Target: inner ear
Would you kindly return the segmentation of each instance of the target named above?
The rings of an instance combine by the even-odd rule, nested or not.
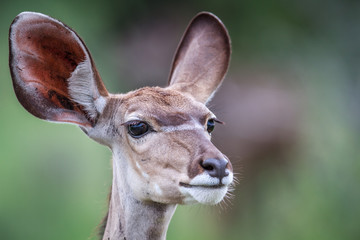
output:
[[[20,102],[29,112],[38,117],[47,120],[72,123],[84,126],[92,125],[95,120],[94,118],[96,109],[93,105],[96,100],[102,97],[106,97],[108,94],[96,69],[90,54],[85,45],[78,35],[71,29],[59,21],[48,16],[39,13],[25,12],[18,15],[13,22],[10,29],[9,39],[10,45],[10,66],[15,92]]]

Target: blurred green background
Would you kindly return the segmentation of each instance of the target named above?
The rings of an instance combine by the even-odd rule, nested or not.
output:
[[[231,159],[240,182],[230,199],[216,207],[198,206],[179,206],[170,225],[167,239],[239,239],[243,240],[318,239],[360,239],[360,106],[360,0],[330,0],[324,1],[297,0],[189,1],[143,1],[89,1],[2,0],[0,6],[0,239],[97,239],[96,228],[107,209],[106,197],[111,183],[110,150],[89,139],[75,126],[48,123],[35,118],[25,111],[17,101],[13,91],[8,66],[8,29],[14,17],[22,11],[35,11],[44,13],[61,20],[78,32],[89,48],[107,88],[112,92],[123,92],[146,85],[165,85],[173,53],[188,22],[198,11],[210,11],[219,16],[227,27],[232,38],[233,52],[231,66],[223,86],[209,106],[226,125],[216,127],[214,141]]]

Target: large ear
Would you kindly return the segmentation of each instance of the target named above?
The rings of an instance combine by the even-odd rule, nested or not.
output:
[[[80,37],[72,30],[61,22],[43,14],[30,12],[23,12],[16,17],[11,25],[9,35],[10,54],[9,61],[12,79],[15,92],[18,99],[25,109],[37,117],[47,120],[52,121],[72,123],[85,127],[90,127],[94,125],[98,116],[102,111],[105,105],[108,93],[96,69],[89,52]]]
[[[190,94],[197,100],[203,103],[208,101],[221,83],[228,68],[231,51],[230,39],[227,30],[220,20],[213,14],[206,12],[201,12],[191,21],[179,45],[173,61],[169,79],[169,84],[171,88]]]

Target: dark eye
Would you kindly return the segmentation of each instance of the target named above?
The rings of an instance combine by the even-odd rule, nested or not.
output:
[[[215,126],[215,122],[214,119],[209,119],[207,123],[207,129],[208,133],[210,133],[214,130]]]
[[[145,122],[141,122],[137,121],[135,122],[131,122],[127,124],[128,132],[131,136],[135,138],[139,138],[141,137],[150,131],[150,126]]]

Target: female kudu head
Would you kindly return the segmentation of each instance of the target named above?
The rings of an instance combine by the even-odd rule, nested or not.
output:
[[[111,198],[104,239],[126,237],[130,239],[144,239],[165,238],[167,227],[176,205],[193,203],[216,204],[224,198],[233,179],[232,167],[228,159],[210,141],[211,133],[217,120],[214,114],[205,106],[221,83],[227,70],[230,57],[230,40],[226,29],[219,19],[212,14],[204,12],[199,14],[192,20],[183,37],[174,58],[167,88],[147,87],[124,94],[110,94],[106,89],[95,67],[94,61],[84,43],[74,31],[59,21],[39,13],[25,12],[18,15],[13,22],[10,29],[10,69],[16,96],[25,109],[37,117],[50,121],[76,124],[92,139],[110,147],[113,153],[113,181]],[[133,224],[144,223],[137,229]],[[133,214],[138,211],[141,215]]]

